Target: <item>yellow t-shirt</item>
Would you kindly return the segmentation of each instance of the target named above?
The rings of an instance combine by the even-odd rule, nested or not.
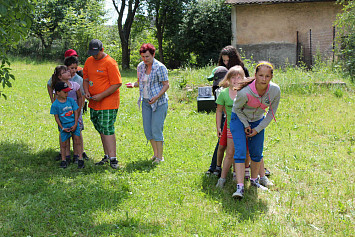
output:
[[[112,85],[118,84],[122,83],[122,81],[118,66],[116,61],[108,55],[100,60],[95,60],[92,56],[87,59],[84,66],[83,73],[83,79],[89,79],[89,92],[92,96],[101,93],[106,90]],[[119,95],[119,88],[114,93],[106,97],[100,101],[89,100],[89,108],[96,110],[118,109],[120,100]]]

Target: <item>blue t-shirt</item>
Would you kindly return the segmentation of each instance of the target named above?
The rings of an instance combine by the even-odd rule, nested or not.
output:
[[[68,97],[66,101],[66,102],[61,103],[63,102],[58,101],[58,99],[55,100],[51,107],[50,114],[57,115],[55,114],[59,115],[60,122],[61,122],[63,127],[64,127],[63,124],[66,124],[75,123],[75,118],[74,111],[78,109],[79,108],[76,102],[72,98]]]

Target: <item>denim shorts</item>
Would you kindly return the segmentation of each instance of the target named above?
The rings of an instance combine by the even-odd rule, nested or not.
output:
[[[95,128],[100,134],[107,135],[114,135],[115,133],[115,129],[114,124],[116,120],[118,109],[102,110],[98,110],[90,109],[90,118]]]
[[[66,132],[62,130],[59,127],[60,132],[61,142],[64,142],[68,139],[74,135],[79,136],[80,136],[80,129],[78,125],[76,129],[74,132]],[[74,126],[75,122],[67,124],[63,124],[61,125],[65,128],[69,128],[73,126]]]
[[[161,105],[157,106],[156,110],[154,112],[153,110],[147,99],[143,99],[142,106],[142,113],[144,132],[147,140],[164,141],[163,133],[164,123],[167,113],[168,107],[168,103],[165,103]]]
[[[258,134],[246,140],[246,135],[244,130],[244,126],[237,115],[233,112],[231,116],[230,128],[233,138],[234,145],[235,149],[234,159],[236,163],[244,163],[246,158],[247,149],[249,148],[250,158],[255,162],[260,162],[263,157],[264,133],[264,129],[259,132]],[[254,122],[249,122],[250,126],[252,129],[258,126],[263,119],[263,118],[259,120]]]

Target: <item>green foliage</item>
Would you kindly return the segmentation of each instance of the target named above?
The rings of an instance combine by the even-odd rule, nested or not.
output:
[[[343,5],[343,13],[339,14],[335,23],[337,30],[337,38],[338,46],[337,50],[339,55],[340,55],[339,59],[341,64],[346,71],[351,77],[353,82],[355,82],[355,1],[348,1],[340,0],[337,2]]]
[[[0,48],[2,49],[0,52],[0,59],[1,63],[0,68],[0,82],[3,88],[12,86],[10,79],[16,79],[10,72],[10,64],[7,58],[6,53],[12,48],[16,48],[18,42],[26,36],[29,29],[32,23],[32,7],[28,0],[20,0],[16,1],[8,0],[2,0],[0,3]],[[0,91],[0,95],[2,95],[6,100],[6,95]]]
[[[102,17],[105,13],[103,9],[103,0],[96,1],[92,0],[33,0],[34,14],[33,22],[29,36],[26,41],[22,41],[20,51],[14,53],[29,56],[41,56],[44,58],[63,59],[63,52],[69,48],[73,48],[77,51],[79,55],[86,55],[87,47],[89,41],[96,36],[102,36],[99,26],[104,23],[104,18]]]
[[[191,9],[186,14],[180,27],[179,38],[179,44],[175,46],[177,49],[188,53],[188,54],[192,53],[196,54],[197,66],[203,66],[218,60],[219,51],[225,46],[230,44],[231,40],[231,31],[230,6],[225,4],[223,0],[214,0],[212,1],[199,1],[191,6]]]

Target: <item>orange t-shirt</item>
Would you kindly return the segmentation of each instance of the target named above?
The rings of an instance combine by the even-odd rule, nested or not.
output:
[[[122,83],[121,76],[118,67],[117,62],[107,54],[103,59],[95,60],[92,56],[87,59],[84,66],[83,73],[83,79],[89,79],[89,92],[92,96],[101,93],[106,90],[112,85],[118,84]],[[119,95],[119,88],[115,92],[99,101],[89,100],[89,107],[95,110],[99,110],[118,109],[120,100]]]

